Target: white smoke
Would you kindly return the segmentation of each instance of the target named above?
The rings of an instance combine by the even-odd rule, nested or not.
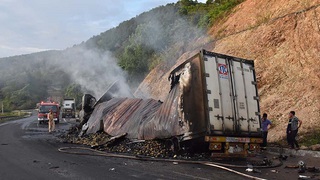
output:
[[[102,52],[98,50],[90,49],[80,46],[75,46],[62,52],[62,56],[52,62],[62,69],[65,73],[69,74],[71,78],[75,83],[80,84],[84,91],[88,90],[94,92],[94,96],[98,98],[102,96],[111,84],[118,81],[117,85],[121,86],[118,96],[125,97],[129,97],[131,96],[128,84],[126,83],[127,75],[117,64],[117,61],[110,51]],[[130,40],[138,44],[142,44],[152,49],[157,53],[168,54],[162,57],[164,61],[169,61],[171,65],[175,64],[177,58],[190,48],[185,47],[191,42],[194,42],[197,37],[205,36],[204,32],[198,28],[191,25],[188,21],[183,18],[178,16],[173,6],[167,6],[169,9],[161,13],[167,13],[165,17],[172,20],[170,26],[164,26],[162,16],[152,15],[152,13],[148,14],[148,17],[143,17],[146,15],[142,15],[137,19],[138,26],[134,34],[130,36]],[[180,47],[179,53],[174,49],[170,51],[170,46]],[[149,22],[145,20],[149,18]]]
[[[162,19],[164,17],[159,15],[155,12],[151,13],[152,11],[148,14],[148,17],[144,17],[144,14],[143,14],[135,19],[139,25],[136,30],[134,34],[129,38],[137,44],[143,44],[157,52],[165,53],[172,48],[167,47],[179,47],[183,51],[176,55],[179,56],[183,53],[189,50],[193,50],[195,48],[201,49],[201,45],[200,45],[195,42],[197,38],[204,37],[208,37],[205,30],[200,28],[193,24],[188,20],[178,14],[173,6],[166,6],[166,10],[162,10],[162,13],[166,13],[166,20]],[[167,23],[164,26],[164,21]],[[170,59],[175,61],[177,59]],[[159,7],[159,12],[161,9]],[[148,19],[149,21],[144,20]]]
[[[88,49],[78,46],[76,47],[70,48],[63,51],[61,57],[51,57],[50,63],[63,71],[70,76],[71,81],[81,86],[84,93],[93,92],[93,96],[97,98],[101,97],[111,85],[115,82],[121,87],[117,95],[117,96],[126,97],[131,97],[130,89],[126,81],[126,73],[117,65],[117,61],[115,57],[111,53],[107,51],[103,52],[98,52],[98,50]]]

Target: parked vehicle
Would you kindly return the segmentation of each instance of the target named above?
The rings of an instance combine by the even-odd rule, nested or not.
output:
[[[76,110],[75,99],[65,98],[63,101],[62,115],[62,119],[63,118],[69,117],[74,118],[76,117]]]
[[[39,104],[38,117],[38,123],[41,124],[47,122],[48,122],[47,114],[48,114],[50,109],[52,110],[54,118],[54,122],[57,123],[59,123],[60,109],[60,107],[58,103],[54,102],[42,102]]]

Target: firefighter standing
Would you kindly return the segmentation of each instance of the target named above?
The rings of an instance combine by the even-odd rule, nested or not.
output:
[[[54,132],[55,126],[55,124],[53,116],[52,110],[50,109],[48,114],[47,115],[48,121],[49,119],[48,124],[49,125],[48,128],[50,134],[53,130]]]

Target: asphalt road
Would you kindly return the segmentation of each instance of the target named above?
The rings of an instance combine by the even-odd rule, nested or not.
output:
[[[59,152],[57,148],[76,145],[62,143],[57,137],[58,133],[62,133],[74,123],[74,120],[62,120],[56,126],[57,132],[50,134],[48,133],[46,124],[38,125],[35,114],[28,118],[7,122],[0,125],[0,180],[8,179],[12,180],[17,179],[82,179],[173,179],[230,179],[234,180],[239,179],[244,179],[243,177],[227,171],[197,164],[175,164],[167,162],[159,162],[143,161],[95,156],[91,156],[67,154]]]

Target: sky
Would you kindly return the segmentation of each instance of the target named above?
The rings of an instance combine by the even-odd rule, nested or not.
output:
[[[118,1],[110,0],[0,0],[0,58],[49,50],[62,50],[87,40],[93,36],[105,31],[116,26],[123,21],[128,20],[142,13],[150,10],[161,5],[165,5],[168,3],[176,3],[178,0],[116,0]],[[205,2],[205,0],[198,0],[198,2]]]

